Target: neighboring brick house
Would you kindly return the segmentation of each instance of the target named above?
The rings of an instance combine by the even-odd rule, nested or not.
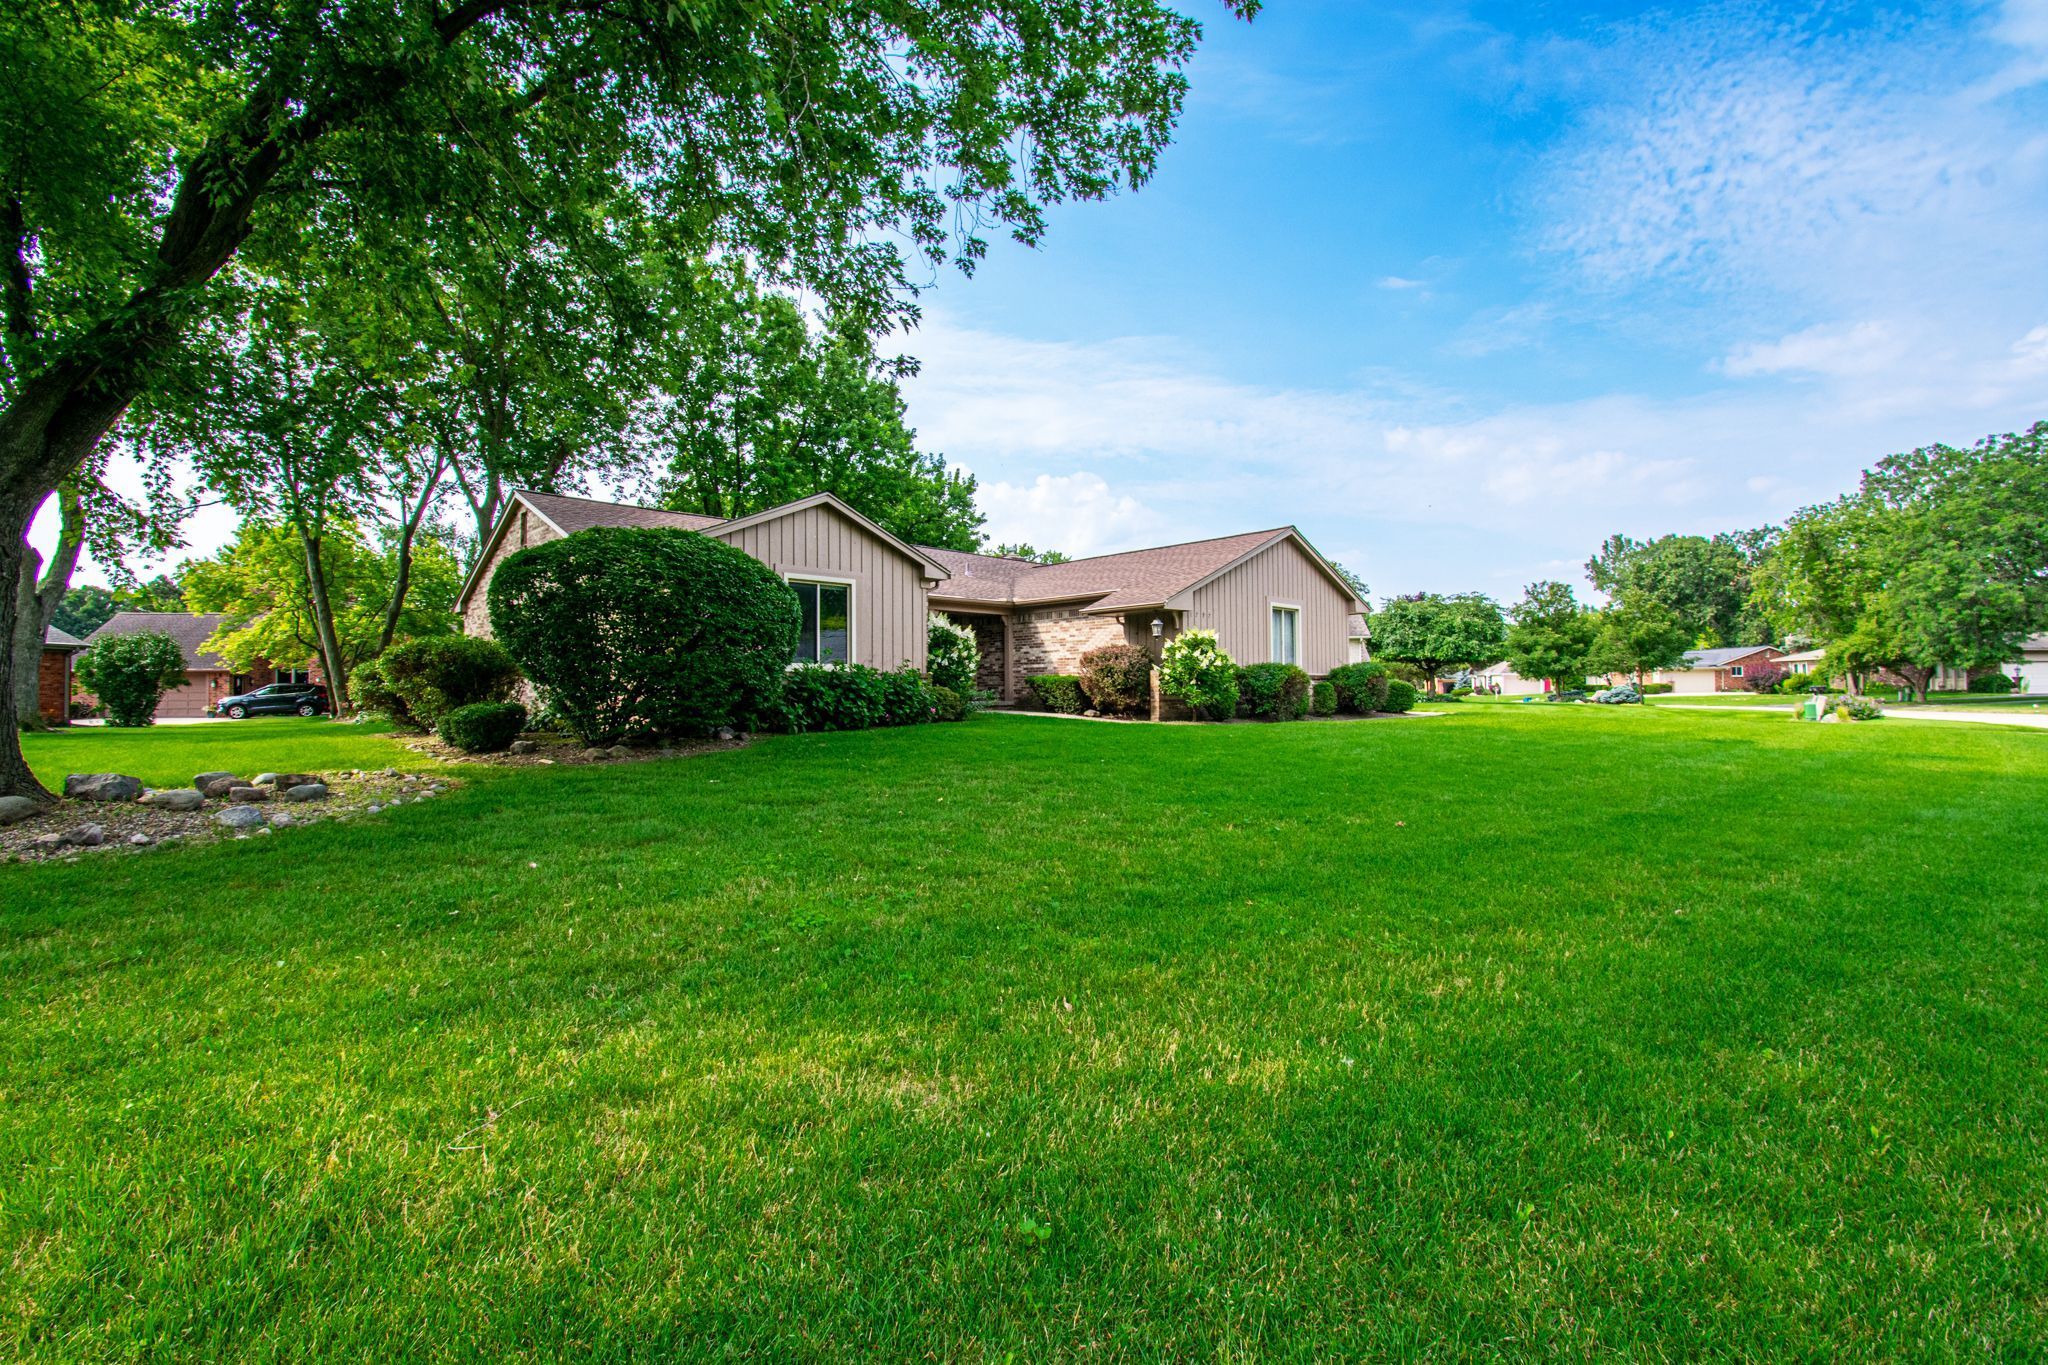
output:
[[[38,670],[38,711],[46,724],[60,726],[70,724],[70,706],[75,687],[73,677],[74,656],[86,647],[85,642],[54,626],[46,632]]]
[[[1769,646],[1738,646],[1688,650],[1679,668],[1656,671],[1647,681],[1672,684],[1673,694],[1690,695],[1746,691],[1746,677],[1755,669],[1776,665],[1785,656],[1782,650]]]
[[[218,630],[224,617],[219,613],[124,612],[119,612],[85,639],[85,647],[112,636],[160,632],[176,640],[184,656],[186,682],[165,693],[154,714],[158,719],[199,718],[223,698],[276,682],[318,682],[323,680],[317,665],[310,662],[299,668],[281,668],[260,658],[249,670],[237,671],[224,659],[203,646]]]
[[[746,550],[798,588],[806,614],[799,658],[848,660],[885,669],[925,663],[926,614],[937,610],[974,629],[982,648],[981,684],[1005,699],[1017,698],[1027,676],[1077,672],[1081,653],[1112,643],[1155,647],[1187,627],[1214,629],[1225,649],[1241,662],[1292,661],[1318,677],[1351,660],[1362,644],[1364,608],[1343,578],[1292,526],[1053,564],[911,545],[899,540],[832,495],[823,493],[741,518],[723,519],[560,495],[516,491],[457,603],[467,633],[491,634],[485,590],[498,563],[521,548],[601,526],[666,527],[698,532]]]

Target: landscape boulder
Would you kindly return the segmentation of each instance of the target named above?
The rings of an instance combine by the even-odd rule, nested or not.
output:
[[[16,796],[0,796],[0,827],[11,825],[27,819],[44,811],[43,805],[28,797]]]
[[[326,798],[329,794],[329,788],[323,783],[315,781],[296,784],[284,789],[283,794],[286,801],[297,802],[313,801]]]
[[[266,786],[235,786],[230,788],[226,794],[228,800],[233,803],[241,804],[267,801],[271,795],[271,789]]]
[[[197,774],[192,781],[192,786],[195,790],[205,793],[211,784],[222,779],[235,779],[236,775],[232,773],[220,771]]]
[[[66,832],[46,834],[38,837],[31,846],[42,852],[53,852],[69,847],[97,847],[105,842],[104,828],[96,824],[87,824]]]
[[[512,742],[508,748],[508,752],[517,755],[529,755],[537,752],[538,746],[537,741],[521,739]]]
[[[178,812],[189,812],[202,808],[205,796],[199,791],[188,787],[149,791],[143,795],[140,801],[141,805]]]
[[[67,798],[97,802],[130,802],[139,797],[144,787],[140,779],[130,776],[112,773],[72,774],[65,778],[64,794]]]
[[[258,785],[269,785],[281,792],[297,786],[320,784],[323,778],[317,774],[297,773],[284,773],[280,774],[263,774],[257,778]]]
[[[215,817],[221,824],[231,829],[247,829],[263,825],[265,816],[248,804],[228,807],[219,811]]]
[[[225,799],[234,787],[246,785],[238,776],[230,774],[212,777],[200,790],[203,796],[210,799]]]

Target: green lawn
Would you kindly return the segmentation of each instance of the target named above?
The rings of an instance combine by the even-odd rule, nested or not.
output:
[[[1458,706],[1442,719],[1218,728],[1114,726],[1000,715],[920,730],[770,740],[745,751],[619,767],[489,770],[433,805],[277,837],[0,871],[0,1358],[78,1359],[1293,1358],[1544,1355],[2035,1358],[2048,1351],[2048,983],[2048,736],[1981,726],[1802,726],[1773,717],[1631,708]],[[209,767],[241,729],[30,740],[43,765]],[[326,726],[327,764],[383,765],[388,740]]]
[[[260,717],[237,722],[196,725],[166,725],[137,729],[77,727],[27,737],[27,755],[39,778],[54,791],[67,773],[117,771],[133,775],[152,785],[186,785],[198,772],[220,770],[251,776],[260,771],[329,771],[394,767],[419,773],[440,767],[387,738],[386,727],[293,717]]]

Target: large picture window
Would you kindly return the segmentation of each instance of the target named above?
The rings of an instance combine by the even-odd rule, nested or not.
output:
[[[1274,663],[1299,664],[1299,608],[1275,606],[1272,610],[1272,635],[1271,658]]]
[[[817,663],[851,662],[851,602],[852,588],[849,584],[791,579],[788,584],[797,594],[801,608],[801,624],[794,657],[797,661]]]

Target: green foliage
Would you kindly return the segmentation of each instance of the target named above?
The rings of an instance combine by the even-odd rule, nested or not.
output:
[[[1569,586],[1558,581],[1541,581],[1528,585],[1522,602],[1514,609],[1514,623],[1506,635],[1505,658],[1520,677],[1548,680],[1557,691],[1584,686],[1598,625],[1598,617],[1577,602]]]
[[[931,689],[930,701],[934,720],[942,722],[957,722],[965,720],[970,710],[967,699],[957,691],[944,686],[934,685]]]
[[[1310,702],[1310,676],[1296,665],[1277,663],[1258,663],[1241,668],[1238,673],[1239,714],[1266,720],[1297,720],[1307,714]]]
[[[1409,682],[1396,678],[1389,681],[1385,700],[1378,709],[1388,713],[1398,714],[1412,711],[1421,699],[1422,692]]]
[[[1044,565],[1071,562],[1071,556],[1057,550],[1040,550],[1027,543],[1003,543],[980,552],[988,555],[1021,559]]]
[[[1832,712],[1846,720],[1859,721],[1879,720],[1884,717],[1884,709],[1878,701],[1869,696],[1844,696],[1833,703]]]
[[[522,704],[509,701],[487,701],[462,705],[448,711],[438,719],[439,736],[452,745],[469,753],[501,752],[521,734],[527,722],[527,710]]]
[[[761,728],[786,733],[863,730],[876,727],[909,725],[932,721],[936,707],[935,691],[916,670],[907,668],[888,673],[860,664],[804,664],[788,667],[773,700],[761,708],[757,721]]]
[[[1967,689],[1970,693],[1981,694],[2007,694],[2016,690],[2016,683],[2010,675],[2000,671],[1991,671],[1972,678],[1968,682]]]
[[[1340,666],[1329,673],[1328,680],[1336,692],[1340,709],[1346,713],[1367,714],[1382,710],[1393,678],[1384,664],[1368,661]]]
[[[662,335],[655,381],[667,399],[656,407],[655,436],[669,450],[663,504],[687,512],[724,517],[742,516],[819,492],[831,492],[903,540],[958,550],[975,551],[981,539],[973,476],[949,468],[942,457],[917,450],[894,375],[876,362],[865,340],[814,330],[795,301],[760,289],[736,262],[703,266],[673,331]]]
[[[80,585],[66,590],[52,618],[52,626],[83,639],[122,609],[111,590],[94,585]]]
[[[1311,713],[1318,716],[1331,716],[1337,713],[1338,706],[1336,690],[1329,681],[1317,681],[1312,686],[1310,709]]]
[[[224,620],[207,645],[238,669],[248,670],[260,659],[294,667],[321,652],[305,549],[295,531],[281,524],[249,519],[240,526],[235,541],[207,560],[189,561],[179,568],[188,610],[222,613]],[[339,645],[350,673],[378,651],[397,572],[397,548],[386,535],[373,536],[353,521],[331,524],[319,548]],[[446,536],[425,536],[413,546],[409,588],[398,622],[400,635],[448,635],[457,627],[453,607],[463,579],[459,561]]]
[[[1684,626],[1670,609],[1654,598],[1638,595],[1620,598],[1599,616],[1599,627],[1586,660],[1587,671],[1595,674],[1626,673],[1640,680],[1644,674],[1674,666],[1682,661],[1691,639]]]
[[[1498,604],[1480,594],[1439,595],[1418,594],[1387,600],[1372,617],[1373,653],[1382,659],[1413,664],[1431,683],[1444,668],[1460,665],[1482,668],[1502,658],[1508,629]]]
[[[932,683],[964,696],[973,690],[980,665],[980,653],[976,636],[971,628],[953,621],[941,613],[931,613],[928,618],[928,648],[927,673]]]
[[[1220,645],[1216,631],[1204,629],[1188,629],[1164,643],[1161,661],[1161,693],[1189,708],[1201,719],[1222,719],[1234,716],[1238,702],[1237,665]]]
[[[127,727],[153,725],[154,711],[164,693],[187,680],[182,650],[172,637],[155,631],[103,638],[77,657],[76,674],[81,684],[106,708],[110,724]]]
[[[375,661],[385,689],[379,699],[397,703],[378,707],[398,722],[421,729],[432,729],[447,711],[476,704],[508,699],[520,680],[519,669],[505,646],[495,640],[450,634],[398,642]]]
[[[1664,682],[1645,682],[1637,685],[1638,692],[1645,696],[1669,694],[1673,693],[1675,689],[1675,684]]]
[[[1677,619],[1690,648],[1774,643],[1770,623],[1748,607],[1751,578],[1757,552],[1756,537],[1722,534],[1712,536],[1668,535],[1642,543],[1623,535],[1610,536],[1586,567],[1592,584],[1612,599],[1647,597],[1664,603]],[[1528,677],[1550,677],[1548,673],[1532,673],[1516,668]]]
[[[682,530],[599,528],[518,551],[499,564],[489,583],[488,604],[493,630],[520,668],[584,743],[605,745],[634,734],[698,733],[747,718],[771,699],[794,652],[799,615],[795,594],[773,571],[736,548]]]
[[[362,662],[351,672],[348,684],[349,700],[355,710],[362,713],[385,716],[398,723],[421,729],[427,728],[411,716],[402,697],[393,689],[384,669],[383,659],[379,657]]]
[[[1086,700],[1079,676],[1047,674],[1029,677],[1024,682],[1038,704],[1047,710],[1064,714],[1079,714],[1086,709]]]
[[[2009,659],[2019,642],[2048,620],[2048,421],[2021,433],[1991,437],[1966,450],[1939,445],[1888,457],[1866,473],[1858,491],[1828,504],[1801,509],[1775,537],[1757,572],[1756,600],[1781,629],[1825,641],[1827,674],[1865,676],[1884,668],[1906,679],[1921,697],[1941,666],[1968,667]]]
[[[1149,709],[1152,660],[1147,650],[1127,644],[1106,646],[1083,654],[1080,659],[1080,687],[1095,709],[1112,714],[1127,715]]]

